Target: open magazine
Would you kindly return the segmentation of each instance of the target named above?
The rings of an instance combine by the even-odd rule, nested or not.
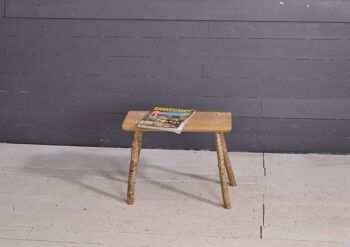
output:
[[[145,128],[156,129],[166,131],[174,132],[180,134],[182,130],[186,123],[189,119],[194,113],[195,109],[171,108],[160,107],[156,107],[151,111],[138,123],[138,127]]]

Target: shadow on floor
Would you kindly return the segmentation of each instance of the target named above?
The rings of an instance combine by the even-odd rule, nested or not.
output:
[[[33,174],[43,176],[60,178],[64,181],[95,193],[112,199],[122,203],[126,203],[126,196],[127,184],[130,156],[128,155],[115,154],[94,152],[82,150],[78,150],[73,152],[66,151],[52,154],[34,154],[27,163],[27,166],[21,168],[22,172],[29,174]],[[140,170],[137,175],[136,186],[136,194],[137,192],[137,180],[142,180],[148,183],[159,187],[185,196],[206,203],[221,207],[221,200],[220,195],[217,195],[218,201],[212,201],[203,197],[178,188],[176,183],[168,183],[165,181],[145,177]],[[219,184],[219,180],[195,174],[191,174],[174,170],[168,167],[162,167],[151,164],[146,157],[141,156],[140,165],[145,169],[153,171],[161,171],[173,176],[180,176]],[[118,183],[114,188],[114,191],[107,191],[87,183],[83,179],[94,178],[104,178]],[[174,179],[173,182],[179,182]],[[136,198],[137,201],[137,193]]]

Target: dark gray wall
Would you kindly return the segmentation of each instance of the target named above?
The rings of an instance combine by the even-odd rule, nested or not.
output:
[[[234,118],[234,131],[227,137],[230,150],[285,152],[350,152],[350,1],[316,0],[277,1],[271,0],[212,0],[164,1],[124,0],[0,0],[0,23],[0,142],[128,147],[131,135],[120,130],[122,120],[128,110],[140,110],[149,109],[156,105],[165,106],[194,107],[202,111],[232,111]],[[213,136],[205,134],[146,134],[145,147],[213,149]]]

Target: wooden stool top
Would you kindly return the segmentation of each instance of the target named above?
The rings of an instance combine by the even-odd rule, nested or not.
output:
[[[232,119],[231,112],[195,112],[193,116],[189,119],[184,128],[181,132],[228,132],[232,130]],[[122,129],[125,131],[163,131],[161,130],[151,129],[145,128],[141,128],[137,127],[138,122],[150,111],[129,111],[122,125]]]

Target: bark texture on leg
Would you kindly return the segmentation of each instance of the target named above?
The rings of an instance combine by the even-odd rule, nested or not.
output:
[[[143,132],[135,131],[133,137],[132,143],[131,158],[130,165],[128,182],[127,201],[128,204],[133,204],[134,202],[134,196],[135,184],[137,167],[138,165],[141,148],[142,142]]]
[[[224,154],[225,166],[227,173],[228,178],[229,180],[229,184],[232,186],[236,186],[237,184],[234,174],[228,154],[225,138],[223,133],[220,133],[221,138],[222,142],[223,150]]]
[[[224,205],[224,208],[228,209],[231,208],[230,201],[228,193],[228,189],[226,179],[225,173],[226,173],[225,165],[225,161],[223,148],[223,144],[222,137],[220,134],[221,133],[215,133],[215,138],[217,150],[218,163],[220,180],[222,193]]]

